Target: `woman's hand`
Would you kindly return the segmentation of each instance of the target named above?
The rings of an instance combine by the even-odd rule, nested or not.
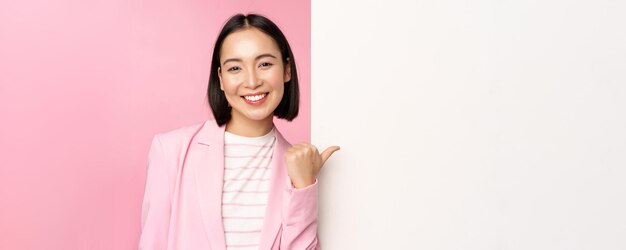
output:
[[[341,148],[338,146],[332,146],[326,149],[320,154],[315,146],[308,143],[302,143],[291,146],[286,152],[285,159],[287,164],[288,174],[295,188],[304,188],[314,183],[317,176],[327,159],[336,151]]]

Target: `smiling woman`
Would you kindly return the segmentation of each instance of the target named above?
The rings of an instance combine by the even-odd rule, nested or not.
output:
[[[297,70],[293,53],[287,40],[280,29],[270,20],[260,15],[251,14],[247,16],[241,15],[233,16],[225,25],[218,37],[214,47],[208,93],[208,99],[218,125],[226,124],[232,116],[241,115],[240,111],[246,114],[261,116],[271,121],[262,121],[265,125],[257,130],[257,135],[269,131],[267,125],[271,123],[272,118],[269,114],[291,121],[298,115],[299,105],[299,90]],[[241,99],[245,100],[245,95],[256,95],[270,92],[266,98],[272,100],[256,109],[245,108]],[[235,119],[234,124],[228,124],[228,129],[239,130],[239,119]],[[231,112],[234,107],[236,112]]]
[[[228,102],[233,108],[231,114],[234,119],[228,124],[226,130],[234,133],[238,132],[245,136],[259,136],[269,132],[273,113],[283,98],[285,85],[297,91],[292,95],[288,95],[284,97],[287,101],[292,98],[295,103],[290,120],[297,116],[298,108],[297,77],[291,82],[291,74],[292,68],[288,57],[283,57],[274,39],[259,29],[253,26],[249,26],[231,34],[224,40],[220,53],[220,58],[226,58],[217,69],[220,88],[223,92]],[[258,126],[259,131],[246,131],[245,126],[251,123],[258,123],[266,126]],[[287,53],[291,52],[289,48]]]
[[[214,47],[207,95],[215,119],[154,135],[148,159],[148,169],[142,209],[142,228],[139,249],[321,249],[317,233],[318,199],[318,174],[325,162],[339,147],[331,146],[320,154],[315,146],[305,143],[293,145],[286,141],[273,122],[273,116],[291,121],[298,115],[299,95],[297,72],[294,56],[287,40],[279,28],[267,18],[256,14],[238,14],[229,19],[220,33]]]

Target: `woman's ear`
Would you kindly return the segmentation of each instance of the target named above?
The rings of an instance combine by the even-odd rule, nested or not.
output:
[[[291,79],[291,64],[289,58],[287,58],[287,62],[285,66],[284,75],[284,81],[285,83],[290,81]]]
[[[220,84],[220,89],[223,91],[224,90],[222,84],[222,78],[221,71],[221,67],[218,67],[217,72],[218,70],[218,76]]]

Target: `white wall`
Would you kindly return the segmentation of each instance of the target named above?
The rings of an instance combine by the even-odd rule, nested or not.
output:
[[[320,236],[325,250],[370,249],[626,249],[626,45],[626,1],[384,1],[312,1],[312,142],[321,149],[336,144],[342,147],[328,162],[321,174]]]

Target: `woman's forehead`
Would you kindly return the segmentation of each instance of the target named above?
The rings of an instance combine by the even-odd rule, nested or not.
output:
[[[221,48],[221,60],[223,61],[229,58],[236,58],[244,60],[254,60],[258,55],[269,53],[279,58],[280,54],[278,46],[272,37],[255,28],[250,28],[237,31],[230,34],[225,38]]]

